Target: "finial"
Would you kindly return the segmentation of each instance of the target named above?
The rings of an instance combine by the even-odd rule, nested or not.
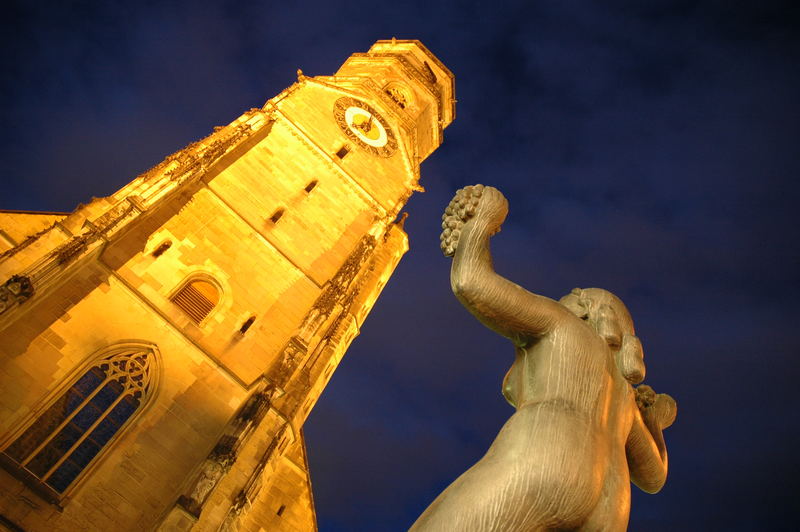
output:
[[[394,45],[396,44],[396,37],[393,36],[391,41],[393,46]]]
[[[305,77],[302,70],[298,68],[297,71],[297,77],[298,81],[302,81]]]

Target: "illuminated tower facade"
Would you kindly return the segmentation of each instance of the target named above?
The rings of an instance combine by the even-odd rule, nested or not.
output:
[[[399,214],[412,192],[419,189],[419,164],[442,143],[442,131],[454,118],[454,77],[419,41],[377,41],[368,52],[351,56],[334,76],[307,77],[298,71],[298,81],[258,109],[251,109],[228,125],[171,156],[109,197],[99,198],[69,214],[0,211],[0,399],[0,530],[315,530],[316,524],[302,430],[305,420],[408,245]]]

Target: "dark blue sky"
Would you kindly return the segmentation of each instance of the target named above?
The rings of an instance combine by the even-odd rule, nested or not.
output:
[[[557,299],[576,285],[610,288],[628,304],[645,348],[649,385],[677,398],[679,418],[666,434],[671,472],[664,490],[653,497],[634,490],[630,530],[772,530],[793,528],[800,431],[795,405],[800,351],[798,195],[800,172],[800,10],[794,2],[676,1],[528,2],[362,2],[358,3],[196,2],[23,2],[4,9],[2,100],[2,208],[68,211],[93,197],[109,194],[168,155],[270,98],[294,81],[297,67],[309,75],[332,74],[350,53],[365,51],[379,38],[418,38],[456,74],[457,119],[445,133],[445,143],[423,166],[424,194],[415,194],[408,206],[411,247],[307,423],[306,432],[321,531],[404,531],[444,486],[481,457],[512,410],[500,395],[500,383],[513,358],[512,346],[475,322],[449,292],[449,262],[438,250],[439,216],[457,187],[478,182],[497,186],[510,200],[510,216],[493,243],[496,270],[531,290]]]

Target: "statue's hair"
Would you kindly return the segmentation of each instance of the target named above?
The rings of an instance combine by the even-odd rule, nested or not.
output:
[[[598,288],[590,288],[584,289],[576,288],[561,299],[562,304],[569,298],[577,298],[582,313],[593,315],[598,333],[609,341],[604,335],[603,328],[602,307],[610,307],[613,312],[621,333],[617,347],[616,358],[616,363],[624,378],[631,384],[639,384],[645,377],[646,369],[643,359],[643,352],[641,343],[635,335],[632,317],[622,301],[609,291]],[[568,306],[574,309],[573,305]]]
[[[612,293],[604,289],[598,288],[584,288],[586,289],[575,288],[571,293],[578,296],[588,309],[596,309],[603,304],[608,305],[614,310],[616,317],[623,332],[629,334],[635,334],[634,325],[630,313],[624,303],[616,296]]]

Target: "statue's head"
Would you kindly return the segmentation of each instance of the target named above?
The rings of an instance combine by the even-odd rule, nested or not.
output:
[[[587,321],[604,340],[615,353],[617,364],[624,377],[632,384],[638,384],[645,378],[645,366],[643,360],[643,351],[641,343],[635,335],[633,321],[628,310],[622,301],[613,294],[603,289],[595,288],[584,289],[576,288],[560,299],[560,303],[581,319]]]

